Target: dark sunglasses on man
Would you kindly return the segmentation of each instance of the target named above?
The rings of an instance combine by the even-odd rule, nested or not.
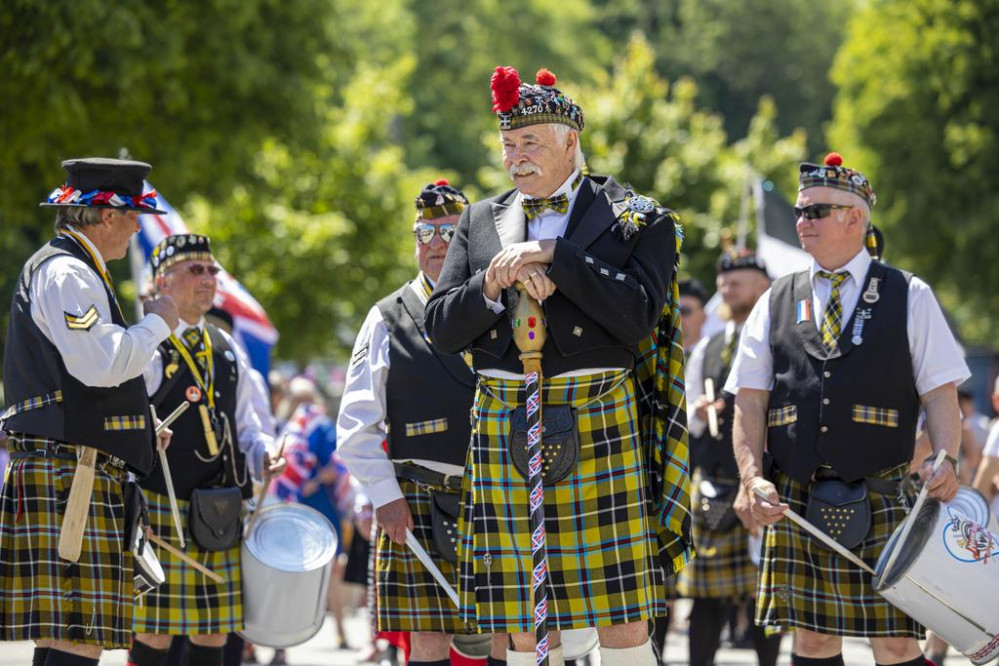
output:
[[[211,265],[193,263],[186,266],[188,272],[195,276],[200,276],[204,275],[206,271],[210,276],[217,276],[221,270],[219,266],[213,264]]]
[[[417,243],[421,245],[428,244],[432,241],[435,234],[439,234],[442,241],[446,244],[451,242],[456,230],[456,225],[452,224],[447,224],[435,225],[427,223],[415,224],[413,230]]]
[[[827,203],[818,203],[802,207],[795,206],[794,209],[795,218],[803,217],[809,220],[815,220],[824,218],[829,215],[832,210],[849,209],[854,208],[854,206],[842,205]]]

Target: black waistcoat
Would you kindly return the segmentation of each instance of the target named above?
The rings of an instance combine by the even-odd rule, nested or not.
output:
[[[60,391],[63,400],[14,413],[0,424],[6,430],[95,448],[122,459],[141,476],[149,472],[154,454],[154,438],[144,380],[141,375],[126,381],[115,387],[90,387],[70,375],[58,350],[35,324],[31,316],[30,286],[32,275],[48,260],[59,255],[70,255],[82,261],[99,275],[100,271],[86,251],[70,238],[59,235],[32,256],[23,268],[14,292],[4,355],[4,384],[7,404],[12,406]],[[112,291],[105,285],[113,324],[127,327]],[[68,325],[65,321],[47,322],[52,327]],[[90,307],[89,303],[80,303],[81,307]],[[80,335],[90,335],[81,329]]]
[[[806,300],[810,311],[813,295],[808,271],[775,280],[770,299],[771,327],[770,336],[775,384],[770,394],[768,416],[768,447],[780,469],[800,482],[806,483],[821,463],[831,465],[845,480],[854,480],[909,461],[913,455],[916,423],[920,402],[915,386],[907,330],[908,274],[876,262],[872,263],[861,289],[862,295],[852,313],[845,312],[838,349],[827,355],[814,319],[823,317],[822,313],[811,313],[811,318],[798,317],[798,304]],[[863,322],[860,345],[854,341],[858,316]],[[878,299],[870,303],[867,297],[876,279]]]
[[[464,466],[471,433],[470,416],[476,378],[460,355],[441,354],[434,348],[426,336],[424,322],[424,305],[408,284],[377,303],[388,330],[390,342],[389,355],[390,363],[386,391],[389,432],[388,438],[389,456],[394,460],[419,459]]]
[[[713,437],[706,427],[701,437],[693,438],[690,454],[692,467],[701,469],[703,473],[709,476],[733,479],[738,477],[738,469],[732,445],[733,419],[733,410],[734,396],[721,390],[727,380],[731,367],[731,359],[728,365],[722,362],[722,351],[725,345],[726,331],[721,331],[710,338],[705,349],[703,372],[703,378],[713,380],[717,397],[723,397],[726,401],[726,409],[718,414],[719,426],[718,438]]]
[[[211,338],[213,350],[216,413],[220,419],[224,416],[228,419],[233,446],[222,446],[222,438],[217,438],[221,454],[211,461],[198,404],[192,404],[171,426],[173,434],[167,453],[172,479],[177,497],[187,500],[194,489],[221,486],[239,486],[245,498],[252,496],[252,483],[248,473],[245,457],[239,447],[237,436],[236,411],[236,396],[238,369],[234,353],[228,341],[214,325],[206,324],[204,329]],[[151,399],[162,419],[185,401],[188,388],[198,384],[187,364],[168,339],[160,347],[164,375],[160,387]],[[167,493],[163,472],[157,460],[151,474],[140,484],[145,488],[161,494]],[[202,395],[201,403],[207,406],[206,396]]]

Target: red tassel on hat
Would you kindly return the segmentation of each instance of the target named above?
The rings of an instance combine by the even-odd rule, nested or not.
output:
[[[491,109],[495,112],[508,112],[520,102],[519,88],[521,83],[517,70],[513,67],[507,67],[496,67],[490,82],[493,104]]]
[[[538,85],[549,87],[554,86],[557,80],[556,75],[546,68],[540,68],[536,74],[536,81]]]
[[[443,178],[436,181],[435,180],[435,185],[438,186],[445,186],[449,185],[449,181]]]
[[[825,158],[823,163],[827,166],[833,166],[837,167],[842,165],[843,159],[839,153],[835,152],[830,152]]]

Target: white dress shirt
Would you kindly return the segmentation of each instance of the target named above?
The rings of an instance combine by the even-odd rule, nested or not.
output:
[[[909,281],[907,312],[907,333],[916,390],[920,396],[948,383],[960,384],[971,376],[962,352],[949,327],[930,287],[916,276]],[[770,289],[756,303],[743,329],[738,350],[725,390],[735,395],[740,388],[771,390],[774,382],[770,340]],[[866,249],[862,249],[854,258],[838,271],[847,271],[850,276],[840,286],[840,296],[844,320],[848,320],[855,308],[871,261]],[[815,276],[821,268],[813,259],[811,270],[811,278],[813,293],[812,318],[816,327],[820,331],[823,316],[831,291],[831,281]]]
[[[357,362],[351,362],[347,372],[337,423],[337,452],[376,508],[403,497],[394,469],[393,462],[382,447],[387,437],[387,407],[386,388],[390,366],[390,340],[388,330],[378,306],[372,306],[356,338],[351,358],[358,358]],[[448,475],[461,476],[464,470],[461,466],[421,459],[406,459],[398,462],[409,462]],[[426,299],[417,279],[409,284],[425,306]]]
[[[701,436],[708,425],[696,416],[694,405],[698,398],[705,394],[704,381],[704,363],[706,356],[706,347],[711,337],[702,337],[695,346],[685,365],[685,373],[688,421],[688,431],[692,436],[697,437]],[[735,322],[727,321],[724,327],[726,344],[735,336],[739,335],[739,328]],[[716,398],[720,397],[721,387],[715,386]]]
[[[114,387],[140,375],[159,344],[169,336],[169,325],[157,314],[147,314],[135,325],[125,328],[112,323],[112,308],[101,276],[80,259],[67,255],[58,255],[44,262],[33,275],[29,287],[32,319],[44,335],[57,349],[69,373],[83,384],[94,387]],[[83,316],[93,306],[97,308],[98,320],[89,330],[71,329],[66,325],[66,315]],[[72,229],[85,244],[97,260],[101,269],[106,271],[106,265],[96,247],[84,234]]]
[[[254,391],[253,380],[250,375],[252,368],[245,352],[228,333],[220,329],[219,331],[229,344],[235,354],[237,369],[235,428],[240,450],[245,454],[252,478],[258,482],[262,477],[264,453],[273,452],[273,436],[265,430],[254,408]],[[148,394],[152,397],[160,387],[163,377],[163,362],[161,352],[157,349],[151,361],[143,372]],[[188,323],[181,319],[177,327],[173,332],[182,342],[182,333],[192,326],[201,329],[204,336],[204,320],[194,323]],[[162,418],[167,414],[157,414]]]

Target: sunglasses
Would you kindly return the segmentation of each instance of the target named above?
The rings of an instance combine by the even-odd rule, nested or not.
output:
[[[206,271],[210,276],[217,276],[221,270],[219,266],[215,265],[192,264],[188,264],[186,268],[193,276],[200,276],[204,275]]]
[[[855,206],[842,205],[826,203],[820,203],[818,204],[813,204],[803,207],[794,206],[794,212],[796,219],[803,216],[806,219],[811,220],[822,219],[829,215],[832,210],[847,209],[851,209]]]
[[[428,244],[433,240],[435,234],[439,234],[442,241],[446,244],[450,243],[456,231],[456,225],[452,224],[447,224],[435,225],[427,223],[422,223],[414,226],[413,230],[417,243],[421,245]]]

